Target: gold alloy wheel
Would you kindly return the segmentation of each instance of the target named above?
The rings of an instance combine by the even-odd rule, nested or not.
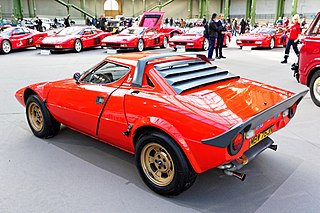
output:
[[[34,130],[38,132],[42,130],[43,126],[43,116],[42,112],[40,108],[37,104],[33,102],[33,103],[30,104],[28,108],[28,117],[31,125]]]
[[[158,186],[168,186],[172,181],[174,177],[174,164],[170,155],[166,149],[162,146],[156,143],[150,143],[143,147],[140,158],[141,160],[141,165],[144,172],[148,179]]]

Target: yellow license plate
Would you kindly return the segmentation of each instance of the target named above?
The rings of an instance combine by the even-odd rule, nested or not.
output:
[[[260,133],[253,137],[250,141],[250,148],[258,143],[264,139],[268,136],[272,134],[272,128],[270,128]]]

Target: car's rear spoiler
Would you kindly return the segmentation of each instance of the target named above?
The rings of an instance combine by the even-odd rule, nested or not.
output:
[[[212,138],[202,140],[202,143],[210,145],[219,147],[224,148],[230,145],[231,141],[236,137],[236,135],[243,131],[247,131],[253,127],[253,128],[259,125],[278,114],[288,109],[294,105],[295,103],[298,104],[306,94],[309,90],[305,90],[295,95],[265,110],[250,118],[246,121],[233,127],[228,131],[222,134]]]
[[[169,53],[159,54],[152,56],[146,57],[139,60],[138,60],[134,74],[132,82],[132,86],[135,87],[142,87],[142,82],[144,74],[145,68],[148,62],[156,59],[174,56],[177,56],[182,55],[180,56],[187,55],[194,55],[198,58],[207,62],[210,63],[210,62],[205,55],[201,54],[194,53],[190,52],[191,53]]]

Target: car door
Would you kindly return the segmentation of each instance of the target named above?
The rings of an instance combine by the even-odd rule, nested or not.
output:
[[[82,36],[81,39],[84,47],[90,47],[95,46],[94,43],[94,34],[92,30],[93,29],[86,28],[88,29],[84,29],[82,32]]]
[[[25,33],[22,28],[16,28],[12,31],[10,39],[12,46],[13,49],[22,48],[26,46],[26,41],[24,40],[25,34]]]
[[[153,46],[160,46],[161,44],[160,45],[161,41],[161,34],[158,34],[156,30],[152,29],[153,33]]]
[[[122,83],[118,80],[129,72],[129,67],[124,66],[106,61],[105,61],[92,70],[82,75],[81,79],[77,82],[73,79],[56,83],[52,88],[48,94],[47,100],[46,102],[49,110],[56,119],[68,126],[82,132],[93,136],[97,136],[98,125],[101,114],[104,108],[108,104],[108,100],[121,84]]]
[[[144,44],[145,42],[145,47],[149,47],[153,46],[153,31],[152,33],[151,29],[147,29],[144,34],[143,36]]]

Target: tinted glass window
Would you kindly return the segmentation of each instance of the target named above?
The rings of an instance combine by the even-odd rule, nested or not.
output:
[[[81,81],[94,84],[106,84],[118,81],[120,79],[126,75],[129,71],[129,67],[122,66],[114,63],[106,62],[96,69],[94,70],[90,73]]]

